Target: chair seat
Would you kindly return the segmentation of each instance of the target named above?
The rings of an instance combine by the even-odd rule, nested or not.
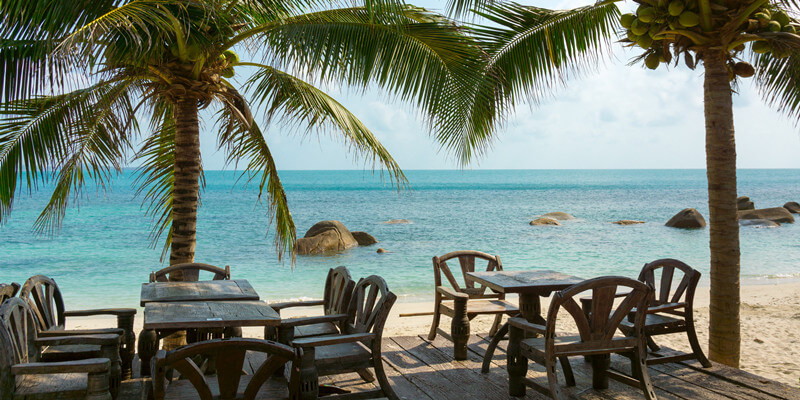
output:
[[[685,326],[686,324],[684,319],[667,316],[663,314],[647,314],[645,322],[645,329],[660,328],[679,328]],[[628,328],[632,328],[634,323],[626,319],[620,324],[621,327]]]
[[[21,375],[16,377],[16,388],[14,396],[15,399],[39,398],[66,399],[85,399],[87,388],[87,374],[83,373],[65,373],[63,374]]]
[[[327,322],[329,323],[322,323],[300,326],[295,327],[294,332],[294,338],[314,337],[318,336],[329,335],[334,335],[339,334],[339,330],[337,326],[333,323]]]
[[[258,399],[288,399],[288,389],[285,379],[278,377],[274,377],[267,380],[261,388],[255,398]],[[165,399],[176,400],[198,399],[197,391],[189,380],[182,379],[171,382],[167,387],[165,391]],[[252,377],[252,375],[245,375],[240,378],[238,393],[239,397],[243,394]],[[217,379],[206,379],[212,394],[215,398],[219,396],[219,388]]]
[[[97,345],[64,345],[62,346],[50,346],[42,350],[41,357],[41,361],[46,362],[55,362],[79,360],[98,357],[102,357],[101,352],[101,346]]]
[[[321,346],[315,348],[315,364],[318,370],[319,375],[326,375],[330,372],[340,373],[344,370],[352,369],[352,370],[365,368],[370,362],[372,355],[371,351],[367,347],[360,343],[343,343],[335,345]]]
[[[519,312],[519,308],[515,305],[505,300],[495,299],[471,299],[467,301],[467,314],[471,314],[475,315],[482,314],[515,314]],[[443,312],[452,314],[454,311],[454,301],[442,301],[441,305]]]

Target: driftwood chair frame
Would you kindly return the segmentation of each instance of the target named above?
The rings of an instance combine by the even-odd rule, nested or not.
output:
[[[262,387],[275,372],[283,369],[286,363],[296,364],[300,354],[290,347],[271,341],[247,338],[231,338],[205,341],[191,344],[169,352],[160,350],[152,361],[153,381],[153,399],[160,400],[179,398],[197,398],[203,400],[225,399],[234,400],[254,400]],[[268,355],[265,360],[253,375],[243,375],[242,370],[248,352],[261,353]],[[204,359],[210,356],[216,360],[216,382],[210,382],[214,377],[204,375],[194,360],[199,358]],[[188,385],[176,385],[181,387],[176,389],[167,374],[174,370],[180,374],[181,382],[190,381],[193,392]],[[297,379],[296,368],[289,368],[295,373],[289,381],[288,393],[296,393]],[[244,391],[239,392],[239,386],[246,383]]]
[[[112,377],[114,381],[130,379],[131,375],[132,362],[135,351],[135,334],[133,330],[134,320],[137,310],[130,308],[114,308],[66,311],[63,300],[62,294],[55,280],[42,275],[37,275],[29,278],[23,285],[18,296],[28,302],[37,323],[37,335],[41,337],[104,334],[114,334],[120,336],[119,355],[122,363],[117,365],[116,360],[112,360]],[[117,317],[117,328],[77,330],[65,330],[66,317],[83,317],[96,315],[112,315]],[[71,350],[69,346],[50,349],[60,351],[46,352],[41,357],[47,361],[66,361],[92,357],[91,353],[79,350]]]
[[[487,261],[486,271],[502,271],[503,267],[499,256],[494,256],[479,251],[463,250],[432,257],[435,289],[433,319],[428,339],[433,341],[438,333],[454,343],[454,357],[457,361],[466,359],[468,342],[470,333],[470,321],[479,315],[495,315],[495,319],[488,335],[494,336],[501,324],[503,315],[513,316],[519,314],[519,308],[505,300],[505,293],[488,292],[484,285],[476,286],[475,282],[467,278],[466,273],[475,272],[476,259]],[[464,286],[460,285],[447,263],[451,259],[458,259]],[[445,315],[452,319],[450,333],[439,328],[440,316]],[[443,284],[443,275],[449,286]]]
[[[695,359],[700,362],[702,366],[707,368],[712,366],[703,351],[696,334],[693,315],[693,306],[696,289],[702,274],[685,263],[675,259],[660,259],[644,265],[639,275],[639,280],[653,286],[655,290],[654,297],[648,306],[644,329],[651,350],[658,351],[660,347],[652,340],[652,336],[686,332],[693,353],[662,356],[649,357],[647,361],[649,365]],[[631,329],[632,323],[624,320],[620,329],[627,330]],[[660,281],[656,282],[656,271],[661,271]],[[677,281],[678,285],[673,291],[673,284]]]
[[[545,326],[532,323],[518,317],[509,319],[510,335],[508,354],[509,392],[511,396],[524,396],[526,386],[531,386],[544,393],[549,393],[555,400],[564,398],[557,378],[556,361],[560,358],[567,385],[572,387],[575,382],[567,357],[574,356],[589,356],[593,367],[593,386],[598,389],[607,388],[608,377],[643,390],[646,398],[651,400],[656,398],[646,365],[646,348],[644,332],[645,307],[652,295],[652,287],[633,279],[622,277],[599,277],[577,284],[555,294],[550,305]],[[572,317],[579,331],[579,337],[557,337],[555,333],[556,322],[562,308]],[[623,354],[631,360],[632,377],[608,370],[608,356],[613,353]],[[528,359],[545,366],[549,387],[542,386],[533,380],[526,377]],[[593,301],[587,317],[574,297],[591,290]],[[617,333],[620,324],[635,308],[634,328],[621,338]],[[617,307],[613,310],[617,290],[620,286],[629,290]],[[526,338],[530,332],[544,336],[537,338]]]
[[[17,293],[20,287],[18,283],[13,282],[9,284],[0,283],[0,306],[7,298],[13,298]]]
[[[107,357],[103,357],[56,363],[40,362],[41,347],[83,344],[101,345],[104,354],[117,354],[120,336],[112,334],[36,338],[36,322],[28,302],[18,298],[9,298],[0,307],[0,399],[7,400],[18,398],[34,399],[40,398],[45,399],[75,397],[91,400],[108,400],[116,397],[119,389],[118,382],[115,388],[110,381],[110,372],[112,361]],[[88,376],[85,387],[63,386],[61,377],[47,378],[52,375],[65,373],[84,373]],[[19,388],[17,378],[36,375],[36,384]]]
[[[386,397],[392,400],[398,400],[386,376],[381,357],[381,349],[383,329],[392,306],[397,298],[388,288],[383,278],[373,275],[359,281],[355,286],[346,314],[312,317],[318,322],[339,322],[343,324],[342,334],[295,339],[291,344],[302,351],[299,368],[299,392],[292,398],[307,400],[319,398],[319,376],[357,372],[373,367],[380,387],[370,391],[339,395],[343,398],[357,398],[361,399]],[[324,353],[316,349],[325,346]]]
[[[209,264],[199,263],[182,263],[169,266],[157,271],[151,272],[149,282],[168,282],[171,275],[177,272],[182,272],[182,281],[198,281],[200,272],[204,270],[213,274],[212,280],[229,280],[231,276],[230,271],[230,266],[226,265],[224,269]]]

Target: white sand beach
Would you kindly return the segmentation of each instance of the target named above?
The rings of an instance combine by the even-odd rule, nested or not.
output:
[[[800,283],[742,285],[742,349],[741,368],[754,374],[800,388]],[[400,313],[432,312],[433,302],[399,302],[394,306],[384,334],[390,336],[426,335],[430,328],[431,316],[424,316],[399,318]],[[709,287],[699,287],[697,291],[695,317],[698,335],[702,344],[706,345],[708,338]],[[68,329],[111,327],[115,322],[114,318],[73,318],[68,320]],[[690,350],[684,334],[658,336],[658,343],[679,350]],[[477,317],[471,324],[472,332],[488,332],[494,317]],[[315,309],[299,309],[283,316],[315,315]],[[245,328],[245,336],[263,337],[263,329]],[[142,311],[137,315],[135,328],[138,334],[143,322]],[[448,331],[450,321],[447,317],[443,317],[441,327]],[[545,301],[543,309],[548,307]]]

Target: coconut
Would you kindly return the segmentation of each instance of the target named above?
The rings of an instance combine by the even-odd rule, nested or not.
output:
[[[235,75],[234,68],[230,67],[228,67],[222,71],[222,76],[226,78],[231,78]]]
[[[767,25],[771,21],[770,17],[766,14],[762,12],[761,12],[754,14],[754,17],[759,23],[762,27]]]
[[[229,63],[234,64],[235,64],[239,63],[240,59],[238,55],[238,54],[231,50],[227,50],[223,52],[223,54]]]
[[[794,34],[797,34],[797,31],[795,27],[791,25],[787,25],[782,28],[782,32]]]
[[[770,52],[771,48],[768,42],[764,41],[757,41],[753,43],[752,48],[753,52],[760,54],[764,54]]]
[[[652,25],[649,30],[648,33],[649,36],[654,39],[662,29],[662,27],[658,25]]]
[[[692,11],[685,11],[679,16],[679,21],[680,25],[688,28],[696,26],[700,23],[700,16]]]
[[[196,43],[194,43],[187,47],[187,59],[190,61],[196,61],[201,57],[202,53],[202,49],[200,45]]]
[[[671,16],[679,16],[683,12],[685,8],[685,4],[680,0],[674,0],[669,4],[668,11]]]
[[[770,31],[774,32],[778,32],[781,31],[782,27],[780,23],[777,21],[773,20],[767,25],[767,29]]]
[[[677,30],[681,29],[681,27],[677,20],[673,20],[668,22],[668,27],[669,25],[670,30]]]
[[[735,74],[743,78],[748,78],[754,75],[755,71],[753,66],[746,62],[738,62],[734,65],[733,70]]]
[[[640,20],[647,23],[653,22],[656,16],[657,11],[655,8],[651,7],[647,7],[640,10],[637,15]]]
[[[639,35],[637,35],[634,33],[629,29],[628,31],[627,29],[627,38],[631,41],[635,43],[638,41],[639,37]]]
[[[650,53],[645,59],[645,63],[646,67],[652,70],[653,70],[657,69],[660,63],[660,59],[659,55],[655,53]]]
[[[781,26],[785,26],[790,24],[791,20],[788,15],[784,12],[780,10],[773,12],[772,15],[772,20],[777,22],[781,24]]]
[[[648,32],[649,28],[649,25],[638,19],[635,19],[632,24],[631,29],[635,35],[643,35]]]
[[[653,39],[650,36],[646,35],[642,35],[637,42],[637,44],[641,47],[645,49],[647,49],[651,47],[653,43]]]
[[[620,17],[620,21],[622,26],[627,29],[630,29],[633,22],[636,18],[635,14],[629,13],[628,14],[624,14]]]

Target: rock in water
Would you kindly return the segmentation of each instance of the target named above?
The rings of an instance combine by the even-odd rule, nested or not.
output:
[[[368,246],[374,244],[378,242],[373,236],[365,232],[361,231],[354,231],[350,232],[357,242],[359,246]]]
[[[535,226],[561,226],[561,223],[555,219],[548,217],[541,217],[537,219],[530,222],[529,224]]]
[[[625,219],[627,220],[621,220],[613,222],[613,224],[622,225],[627,225],[642,224],[646,223],[644,221],[634,220],[629,220]]]
[[[376,252],[377,253],[387,253],[388,251],[382,248],[378,248]]]
[[[671,218],[665,225],[669,227],[688,229],[701,228],[706,227],[706,221],[700,212],[693,208],[688,208],[681,211]]]
[[[738,223],[742,226],[768,227],[778,227],[782,224],[775,222],[765,219],[740,219]]]
[[[800,214],[800,204],[797,203],[799,202],[788,202],[783,205],[783,208],[787,209],[789,212],[793,213]]]
[[[329,220],[319,222],[310,228],[306,233],[303,238],[298,239],[295,244],[295,254],[306,255],[332,253],[341,251],[358,246],[358,243],[351,233],[341,222],[333,220]]]
[[[567,213],[563,212],[551,212],[540,216],[542,217],[549,218],[557,220],[570,220],[575,219],[575,217]]]
[[[770,208],[740,211],[738,214],[738,219],[764,219],[779,223],[794,223],[794,218],[790,212],[784,207],[776,207]]]
[[[737,198],[737,206],[738,210],[753,210],[754,208],[754,203],[746,196],[741,196]]]
[[[413,222],[407,219],[393,219],[383,222],[386,224],[410,224]]]

